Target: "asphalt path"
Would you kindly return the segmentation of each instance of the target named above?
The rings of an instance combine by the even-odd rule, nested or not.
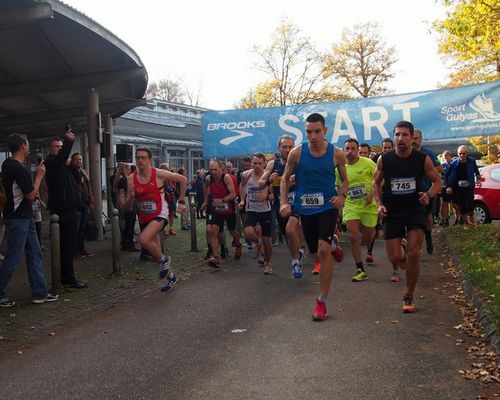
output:
[[[335,267],[334,281],[328,303],[329,319],[324,322],[312,322],[311,315],[320,280],[311,274],[312,261],[307,260],[304,279],[292,280],[289,268],[289,256],[285,247],[274,247],[273,276],[265,276],[248,253],[240,262],[225,262],[221,271],[204,270],[179,283],[172,293],[166,294],[158,290],[63,330],[24,350],[22,355],[10,355],[0,360],[0,398],[5,399],[325,399],[475,399],[480,390],[479,385],[460,376],[456,370],[469,368],[471,362],[462,346],[457,346],[456,339],[466,339],[453,327],[462,321],[457,308],[440,289],[448,279],[440,262],[438,248],[433,256],[423,255],[422,272],[416,295],[418,313],[404,316],[400,311],[405,282],[393,283],[389,281],[391,269],[383,251],[383,242],[376,242],[375,265],[367,268],[369,279],[361,283],[351,283],[354,267],[350,252],[342,263]]]

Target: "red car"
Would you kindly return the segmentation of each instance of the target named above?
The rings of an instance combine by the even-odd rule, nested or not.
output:
[[[477,182],[474,190],[475,216],[479,223],[490,223],[491,221],[500,219],[500,163],[485,166],[481,172],[480,182]]]

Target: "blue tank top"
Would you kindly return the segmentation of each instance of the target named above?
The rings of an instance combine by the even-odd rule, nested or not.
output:
[[[328,142],[327,150],[323,156],[317,158],[312,156],[307,143],[301,145],[301,156],[298,164],[295,170],[295,177],[296,178],[294,208],[301,214],[308,215],[317,214],[334,208],[329,202],[332,197],[336,195],[335,180],[334,145]]]

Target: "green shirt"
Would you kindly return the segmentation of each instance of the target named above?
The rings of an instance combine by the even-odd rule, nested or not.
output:
[[[353,164],[346,163],[346,169],[349,186],[346,199],[344,206],[345,209],[351,209],[362,210],[367,213],[378,213],[376,203],[373,198],[370,204],[366,206],[366,197],[372,193],[372,185],[376,168],[376,164],[371,159],[363,157],[359,157],[358,161]],[[340,178],[337,169],[336,174],[336,182],[340,182]]]

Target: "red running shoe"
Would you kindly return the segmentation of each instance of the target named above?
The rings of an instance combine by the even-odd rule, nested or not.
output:
[[[315,307],[313,311],[312,318],[313,321],[322,321],[326,320],[328,316],[326,307],[326,303],[321,301],[317,298]]]
[[[313,269],[312,273],[315,275],[318,275],[320,271],[320,263],[315,263]]]
[[[337,235],[334,235],[332,240],[331,249],[332,255],[335,261],[339,263],[343,261],[344,255],[343,250],[339,244],[338,243]]]

